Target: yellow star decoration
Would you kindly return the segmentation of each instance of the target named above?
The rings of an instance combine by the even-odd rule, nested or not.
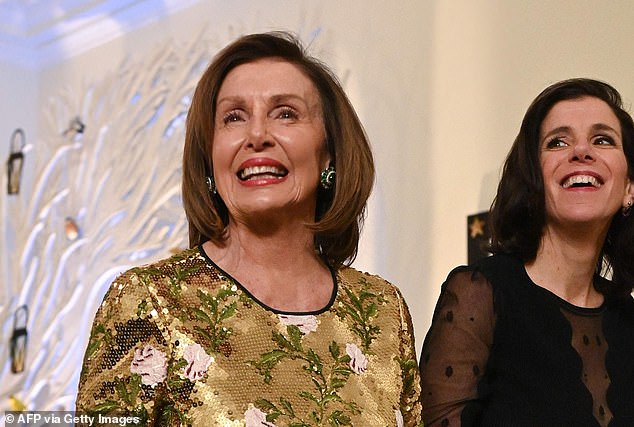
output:
[[[480,235],[484,235],[484,227],[486,223],[478,217],[476,216],[473,220],[469,226],[470,232],[470,236],[473,240],[474,239]]]

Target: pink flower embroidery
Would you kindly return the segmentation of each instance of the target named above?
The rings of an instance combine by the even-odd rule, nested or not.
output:
[[[368,359],[358,347],[354,344],[348,343],[346,346],[346,352],[351,359],[349,363],[350,368],[356,373],[359,374],[364,373],[367,369]]]
[[[201,379],[206,372],[210,364],[214,362],[214,358],[208,355],[202,347],[197,342],[188,346],[184,352],[184,358],[189,364],[184,368],[184,372],[187,378],[191,381],[195,381]]]
[[[154,386],[165,379],[167,374],[167,365],[166,358],[163,352],[155,348],[151,344],[147,344],[141,349],[136,348],[133,361],[131,362],[130,371],[141,376],[142,384],[147,385]]]
[[[287,326],[292,325],[297,326],[301,332],[305,335],[309,333],[317,330],[317,318],[313,315],[290,315],[278,314],[278,319],[279,317],[281,323]]]
[[[394,410],[395,414],[397,427],[404,427],[404,421],[403,416],[400,410],[398,409]]]
[[[266,421],[266,414],[257,408],[252,405],[249,405],[249,409],[245,413],[245,417],[246,427],[263,427],[261,426],[270,427],[278,427],[273,423]]]

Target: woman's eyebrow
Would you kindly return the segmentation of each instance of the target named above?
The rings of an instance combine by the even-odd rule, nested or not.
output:
[[[550,130],[542,136],[542,139],[548,138],[550,136],[554,134],[564,133],[568,133],[572,131],[570,126],[560,126],[558,127]]]
[[[597,123],[592,126],[592,130],[595,131],[607,131],[615,133],[615,134],[620,136],[620,131],[619,131],[608,125],[603,123]]]

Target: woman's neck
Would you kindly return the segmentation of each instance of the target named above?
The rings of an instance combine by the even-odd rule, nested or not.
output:
[[[597,263],[603,243],[605,233],[585,233],[582,229],[574,232],[563,232],[552,227],[547,227],[544,233],[535,259],[526,263],[525,267],[530,278],[538,285],[549,290],[558,296],[576,306],[583,307],[599,307],[603,301],[603,296],[595,288],[593,284]]]
[[[270,307],[284,311],[312,311],[321,309],[329,302],[332,293],[333,283],[329,269],[314,251],[314,235],[305,225],[299,224],[295,226],[279,227],[260,234],[249,228],[238,225],[228,227],[228,237],[223,244],[208,242],[203,245],[204,250],[213,261],[242,284],[259,300]]]

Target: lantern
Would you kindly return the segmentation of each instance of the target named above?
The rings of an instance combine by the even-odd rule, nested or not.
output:
[[[13,133],[11,138],[9,158],[7,162],[8,184],[8,194],[18,194],[20,187],[21,177],[24,159],[23,149],[25,144],[25,135],[22,129],[17,128]]]
[[[12,335],[10,339],[10,349],[11,371],[14,373],[22,373],[24,370],[26,360],[27,334],[28,309],[26,305],[19,306],[14,314],[14,322]]]

